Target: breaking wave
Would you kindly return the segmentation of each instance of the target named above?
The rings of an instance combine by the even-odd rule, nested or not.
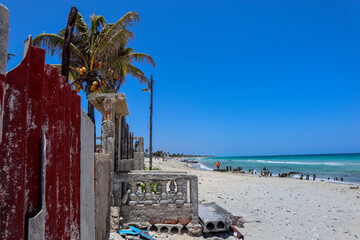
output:
[[[248,162],[264,163],[273,164],[284,164],[303,165],[319,165],[338,166],[342,166],[347,165],[356,166],[360,166],[360,164],[358,163],[348,163],[330,162],[310,162],[292,161],[279,161],[261,160],[248,160]]]
[[[206,166],[201,163],[192,163],[188,165],[190,165],[190,166],[200,170],[211,171],[213,171],[213,169]]]

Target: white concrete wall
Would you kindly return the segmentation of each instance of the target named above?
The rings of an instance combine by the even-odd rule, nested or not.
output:
[[[108,154],[95,153],[95,157],[96,171],[95,181],[96,187],[95,204],[96,208],[96,240],[101,240],[108,239],[109,233],[109,228],[110,224],[109,222],[110,218],[109,213],[111,200],[112,196],[110,194],[110,189],[112,181],[110,178],[110,169],[111,171],[110,163],[110,159]]]
[[[80,161],[80,240],[95,240],[95,203],[94,178],[95,180],[94,171],[94,124],[87,115],[87,114],[81,111],[81,123],[80,140],[81,144]]]

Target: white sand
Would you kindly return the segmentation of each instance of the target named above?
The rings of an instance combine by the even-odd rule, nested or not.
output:
[[[206,202],[215,202],[235,215],[242,216],[246,222],[241,230],[246,240],[255,239],[355,239],[360,238],[360,189],[350,189],[353,185],[317,181],[286,178],[268,177],[261,177],[257,175],[201,171],[190,167],[185,163],[174,161],[163,162],[156,158],[153,162],[153,167],[158,167],[162,170],[184,170],[199,177],[199,200]],[[191,237],[161,234],[157,239],[195,239]]]

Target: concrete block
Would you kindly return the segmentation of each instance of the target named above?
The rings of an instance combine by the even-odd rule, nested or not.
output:
[[[80,141],[80,235],[81,239],[86,240],[95,240],[95,207],[94,184],[94,178],[95,180],[94,171],[94,125],[85,112],[81,111],[81,118]]]
[[[5,75],[6,71],[7,63],[8,45],[9,29],[9,12],[7,8],[4,5],[0,4],[0,74],[1,74]]]
[[[155,228],[157,229],[152,228],[159,233],[177,234],[189,233],[188,232],[187,227],[180,224],[155,224]]]
[[[215,203],[211,202],[213,203],[199,203],[198,208],[199,206],[199,218],[200,222],[203,226],[203,231],[204,233],[215,232],[220,232],[227,231],[229,228],[233,220],[233,215],[226,210]]]

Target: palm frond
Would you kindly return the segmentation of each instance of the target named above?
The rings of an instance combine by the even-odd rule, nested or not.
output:
[[[74,82],[79,76],[79,74],[74,67],[70,67],[69,72],[69,80],[70,82]],[[52,64],[50,65],[56,67],[60,70],[58,71],[61,72],[61,67],[63,67],[59,64]]]
[[[127,74],[129,74],[133,77],[139,80],[140,82],[140,84],[147,84],[149,81],[146,77],[144,73],[139,69],[136,67],[132,65],[128,65],[127,68]]]
[[[127,34],[126,34],[121,30],[112,37],[108,43],[108,44],[103,45],[103,47],[99,49],[96,55],[97,60],[98,59],[104,59],[108,60],[114,58],[124,55],[124,49],[129,39]]]
[[[58,35],[54,34],[45,34],[45,33],[39,35],[32,40],[32,44],[35,46],[41,47],[43,48],[50,53],[51,56],[54,56],[55,54],[60,58],[61,56],[64,39]],[[74,44],[70,43],[70,51],[72,55],[72,58],[79,58],[85,62],[86,62],[86,60],[82,53],[79,50]]]
[[[89,37],[89,32],[88,27],[82,15],[78,12],[77,17],[75,22],[75,26],[76,34],[74,35],[84,35],[88,37]]]
[[[128,26],[132,26],[137,23],[140,19],[138,13],[132,11],[127,13],[122,17],[114,24],[112,26],[102,38],[98,46],[98,48],[100,48],[107,44],[110,38],[114,35],[120,30],[126,30],[126,29]]]
[[[92,34],[97,32],[101,32],[98,30],[100,30],[106,25],[106,21],[104,17],[101,15],[95,15],[95,14],[90,16],[90,23],[91,21],[90,27],[90,31]]]
[[[7,62],[11,60],[11,57],[16,56],[14,54],[10,53],[8,53],[7,56]]]
[[[65,37],[66,29],[65,28],[61,30],[60,30],[58,34],[60,37],[64,38]]]
[[[106,24],[100,32],[99,35],[99,41],[100,39],[99,44],[101,40],[105,35],[112,27],[114,24],[115,23],[109,23],[107,24]]]
[[[49,52],[51,56],[54,56],[56,54],[58,54],[59,58],[61,55],[63,44],[64,39],[60,36],[55,34],[46,34],[44,33],[39,35],[32,40],[32,45],[37,46],[43,48],[48,52]]]
[[[128,57],[133,60],[139,62],[143,62],[149,64],[150,64],[154,67],[155,67],[155,63],[150,55],[149,55],[142,53],[131,53],[127,54]]]

